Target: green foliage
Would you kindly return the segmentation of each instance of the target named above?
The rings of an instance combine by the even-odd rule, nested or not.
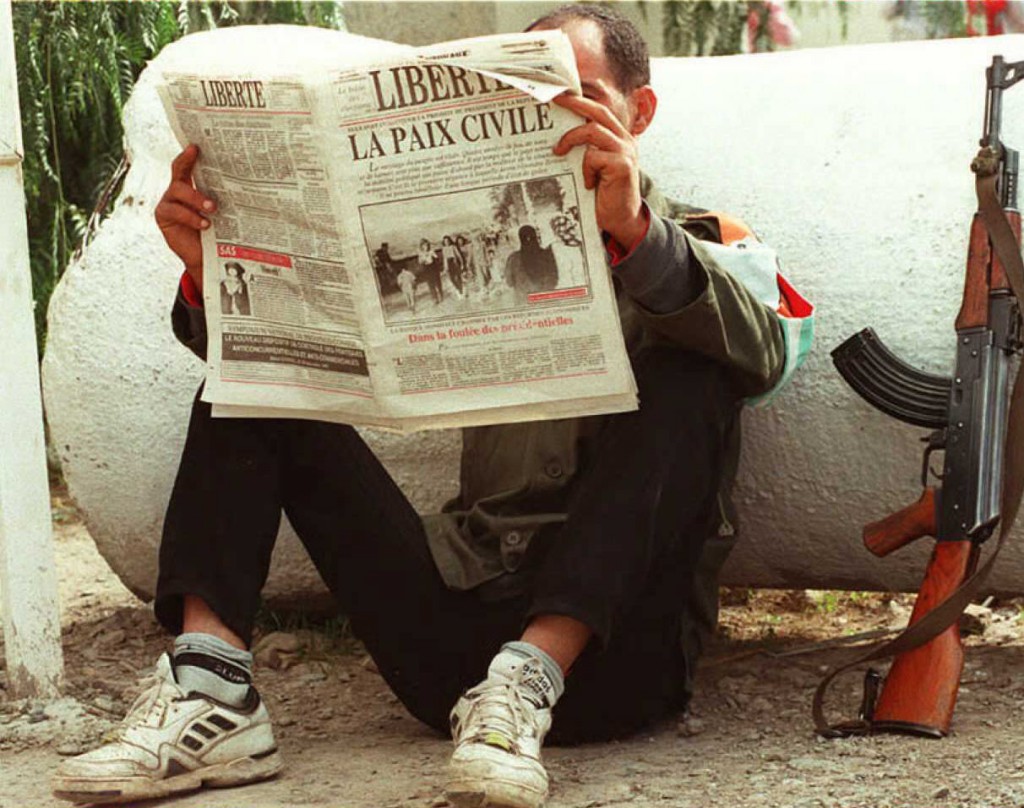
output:
[[[849,0],[838,0],[837,5],[841,22],[840,34],[843,41],[847,40],[849,32]]]
[[[121,114],[140,71],[165,45],[191,31],[244,23],[290,23],[342,27],[340,9],[337,3],[267,2],[136,2],[17,2],[12,6],[25,159],[24,175],[37,335],[40,353],[44,347],[46,309],[51,293],[71,256],[86,234],[91,213],[100,202],[102,216],[114,196],[104,191],[123,160]]]
[[[872,610],[884,596],[873,592],[825,590],[813,590],[808,593],[818,612],[828,615],[835,613],[847,607],[851,607]]]
[[[741,50],[741,40],[749,11],[759,3],[700,0],[666,0],[663,11],[663,48],[667,55],[721,55],[737,53]]]
[[[820,592],[816,598],[818,611],[827,614],[831,614],[838,610],[841,602],[842,592],[829,590]]]
[[[273,608],[262,601],[254,620],[256,636],[264,636],[273,632],[300,633],[308,635],[298,656],[304,661],[311,659],[323,659],[331,653],[353,654],[360,650],[361,645],[353,633],[349,619],[333,609],[322,609]]]
[[[966,3],[959,2],[919,2],[914,4],[923,16],[926,22],[926,30],[929,38],[954,38],[967,36],[967,12]]]
[[[926,38],[954,38],[967,36],[968,7],[964,0],[944,0],[940,3],[933,0],[900,0],[893,4],[886,16],[889,20],[903,19],[912,23],[923,22],[923,32]],[[980,15],[982,31],[985,27],[984,16]]]
[[[741,52],[748,19],[753,15],[757,23],[753,41],[756,52],[774,50],[774,44],[766,32],[769,17],[767,5],[759,0],[736,1],[732,0],[668,0],[664,5],[662,38],[666,55],[680,55],[711,56],[735,54]],[[800,10],[802,3],[790,3],[790,8]]]

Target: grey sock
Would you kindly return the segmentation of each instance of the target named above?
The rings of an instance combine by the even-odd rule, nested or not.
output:
[[[550,707],[554,705],[563,693],[565,688],[564,677],[560,667],[556,661],[544,651],[535,645],[520,640],[505,643],[500,649],[500,653],[508,652],[524,659],[536,658],[540,660],[545,675],[548,679],[553,689],[553,693],[548,696]]]
[[[251,685],[253,658],[250,652],[235,647],[220,638],[204,633],[186,633],[175,638],[173,654],[175,675],[180,686],[186,692],[197,691],[227,704],[238,706],[243,703]]]

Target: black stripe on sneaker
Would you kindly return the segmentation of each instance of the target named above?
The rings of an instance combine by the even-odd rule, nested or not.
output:
[[[217,713],[214,713],[204,719],[208,722],[223,730],[228,731],[235,729],[238,725],[229,719]]]
[[[181,743],[193,751],[197,751],[202,748],[203,742],[194,737],[189,735],[186,735],[181,738]]]
[[[216,730],[211,729],[205,725],[199,722],[195,722],[190,728],[190,731],[197,733],[207,739],[210,739],[214,737],[218,734]]]

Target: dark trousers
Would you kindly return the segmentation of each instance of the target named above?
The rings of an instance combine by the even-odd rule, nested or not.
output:
[[[494,602],[447,588],[433,563],[418,514],[353,428],[320,422],[283,419],[212,419],[209,405],[195,400],[181,463],[165,521],[155,608],[158,618],[171,632],[181,632],[183,594],[199,595],[233,631],[248,641],[283,510],[388,684],[414,716],[446,733],[449,711],[461,693],[484,677],[490,659],[504,642],[518,638],[531,615],[556,614],[577,618],[592,628],[596,637],[569,672],[564,695],[555,709],[551,740],[570,743],[625,735],[681,707],[688,664],[681,645],[681,614],[694,587],[694,572],[716,512],[726,433],[733,428],[738,405],[720,370],[702,358],[661,347],[633,358],[641,402],[640,411],[607,417],[572,496],[568,517],[543,555],[527,594]]]

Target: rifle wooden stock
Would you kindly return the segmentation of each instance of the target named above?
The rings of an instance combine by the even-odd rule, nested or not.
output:
[[[936,535],[937,529],[936,491],[934,487],[926,487],[920,498],[914,503],[882,519],[865,526],[863,530],[863,540],[867,549],[877,556],[883,557],[921,537]]]
[[[954,711],[964,659],[958,623],[954,623],[924,645],[897,656],[889,671],[873,714],[872,729],[935,737],[943,737],[948,733]],[[974,546],[970,541],[941,541],[936,544],[910,619],[911,625],[921,620],[925,615],[948,597],[970,574],[977,556]]]
[[[954,324],[958,331],[967,328],[986,326],[988,321],[990,267],[992,256],[988,233],[980,215],[976,213],[973,217],[970,232],[964,290],[961,307]]]
[[[998,255],[993,254],[990,284],[992,290],[1010,289],[1009,281]],[[1021,214],[1015,210],[1006,210],[1004,213],[1013,233],[1017,243],[1021,244]]]

